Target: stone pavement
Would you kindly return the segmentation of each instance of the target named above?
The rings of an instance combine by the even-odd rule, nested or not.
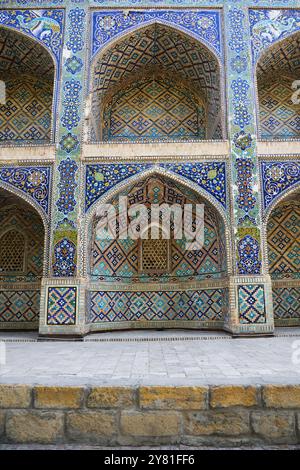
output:
[[[128,385],[132,386],[145,385],[190,385],[213,384],[263,384],[267,383],[300,384],[300,328],[277,329],[275,337],[259,338],[244,338],[234,339],[225,333],[171,330],[167,331],[142,331],[101,333],[87,336],[84,342],[50,341],[38,342],[36,333],[14,333],[4,332],[0,333],[0,351],[5,352],[5,358],[0,357],[0,383],[14,383],[56,385]]]

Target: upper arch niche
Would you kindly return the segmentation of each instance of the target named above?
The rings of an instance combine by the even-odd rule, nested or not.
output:
[[[0,111],[0,143],[20,143],[25,142],[46,143],[51,141],[52,121],[52,108],[55,67],[51,56],[42,45],[20,33],[1,27],[0,32],[0,79],[5,85],[5,98],[1,100]]]
[[[89,117],[89,133],[91,141],[138,141],[157,140],[222,139],[224,123],[221,111],[220,70],[218,59],[206,46],[180,31],[169,26],[153,23],[130,33],[107,48],[95,58],[92,70],[91,98]]]
[[[294,80],[299,80],[300,72],[300,33],[298,32],[281,41],[277,42],[266,50],[262,55],[257,65],[257,82],[259,105],[259,137],[264,140],[277,139],[300,139],[300,104],[294,103],[292,99],[294,93],[293,84]]]

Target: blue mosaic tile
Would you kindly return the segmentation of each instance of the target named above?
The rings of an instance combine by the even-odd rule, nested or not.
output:
[[[117,184],[124,181],[128,178],[144,171],[153,168],[154,164],[95,164],[86,166],[86,211],[103,195]],[[226,205],[226,167],[225,163],[208,163],[204,164],[198,163],[176,164],[170,164],[166,163],[158,166],[192,181],[204,189],[220,203],[225,209]]]
[[[47,325],[75,325],[76,321],[77,295],[77,287],[49,287],[48,290],[47,317]]]
[[[273,162],[268,161],[260,163],[261,171],[261,176],[263,191],[263,198],[264,210],[280,195],[300,182],[300,163],[297,161]]]
[[[267,322],[266,321],[265,302],[264,285],[248,285],[246,286],[238,286],[238,292],[240,324],[259,324]]]
[[[222,56],[222,44],[220,36],[220,13],[212,10],[208,11],[176,10],[157,10],[135,11],[128,14],[122,11],[97,11],[93,13],[92,22],[92,53],[94,55],[110,40],[116,36],[140,26],[155,21],[161,22],[178,28],[189,33],[193,36],[200,39],[205,43],[211,46],[220,57]]]
[[[9,186],[16,188],[24,193],[28,196],[43,209],[43,210],[47,215],[49,213],[50,205],[50,198],[51,178],[52,172],[50,167],[27,167],[0,167],[0,180]]]

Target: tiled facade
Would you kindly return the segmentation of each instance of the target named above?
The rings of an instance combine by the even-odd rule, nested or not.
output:
[[[0,328],[39,328],[41,335],[83,335],[91,331],[116,328],[161,327],[222,328],[236,335],[272,334],[276,325],[300,325],[299,301],[300,277],[300,161],[299,157],[300,113],[300,8],[298,0],[135,0],[134,4],[126,0],[11,0],[0,0],[0,82],[0,161]],[[110,241],[97,239],[100,206],[116,202],[123,195],[128,196],[128,208],[134,203],[205,204],[205,242],[202,250],[188,252],[173,235],[168,243],[149,244],[127,239]],[[151,262],[160,267],[159,272],[150,271]]]

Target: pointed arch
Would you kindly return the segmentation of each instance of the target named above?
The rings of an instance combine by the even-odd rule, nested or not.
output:
[[[231,256],[229,255],[231,251],[231,236],[230,223],[228,219],[226,211],[220,203],[204,189],[195,183],[180,175],[178,175],[164,168],[153,166],[152,168],[142,171],[135,175],[130,177],[114,186],[113,188],[109,190],[90,207],[86,213],[85,222],[82,228],[82,238],[84,242],[82,246],[83,268],[84,273],[86,274],[87,270],[88,261],[90,229],[92,221],[98,209],[102,204],[106,204],[124,190],[125,191],[133,185],[150,177],[160,176],[174,183],[178,183],[184,188],[191,190],[198,196],[206,201],[215,209],[217,214],[220,218],[224,227],[224,231],[225,241],[224,246],[227,256],[226,258],[227,274],[231,273],[233,268]]]
[[[267,271],[271,277],[273,294],[273,308],[274,312],[275,326],[300,326],[300,266],[299,262],[300,256],[300,182],[298,184],[286,191],[272,203],[265,215],[263,226],[264,249]]]
[[[114,88],[117,83],[118,91],[131,79],[137,80],[140,74],[143,79],[147,74],[151,77],[158,73],[153,71],[153,65],[149,48],[143,52],[139,50],[137,54],[132,50],[135,55],[135,63],[128,56],[124,56],[124,64],[127,60],[130,65],[130,70],[122,65],[117,73],[118,79],[113,81],[114,69],[117,70],[115,61],[107,67],[107,56],[114,51],[117,46],[121,48],[117,55],[121,56],[122,45],[131,38],[142,38],[145,33],[149,34],[155,28],[167,28],[173,35],[178,36],[183,43],[192,44],[193,52],[205,55],[205,63],[211,66],[204,66],[198,59],[194,64],[190,53],[187,57],[190,69],[193,70],[193,75],[187,74],[187,67],[174,68],[174,59],[170,63],[170,58],[167,53],[164,58],[168,58],[168,62],[162,62],[159,66],[159,74],[165,74],[168,70],[172,71],[173,80],[184,77],[189,80],[189,89],[206,94],[206,125],[209,132],[205,137],[199,140],[212,139],[223,139],[226,133],[225,126],[225,100],[224,73],[222,61],[214,49],[203,40],[178,25],[158,19],[151,20],[137,25],[117,35],[100,48],[91,60],[89,95],[87,100],[86,113],[86,133],[88,140],[93,142],[100,141],[102,137],[99,130],[104,120],[102,99],[110,89],[110,94],[114,94]],[[101,63],[101,78],[97,78],[97,65]],[[213,73],[213,79],[207,80],[205,76]],[[105,79],[105,66],[109,70]],[[177,47],[178,57],[186,52],[179,52]],[[200,87],[199,73],[202,77]],[[178,65],[182,59],[178,58]],[[157,33],[153,36],[157,39]],[[160,140],[159,136],[154,138]],[[124,136],[125,141],[128,138]],[[130,47],[132,48],[131,40]]]
[[[1,188],[11,194],[15,196],[22,201],[23,201],[35,210],[39,216],[42,221],[44,229],[44,246],[43,269],[43,273],[44,277],[48,272],[49,268],[49,258],[48,254],[49,250],[50,230],[50,223],[49,219],[41,208],[36,201],[35,201],[20,190],[0,180],[0,192]]]
[[[0,329],[37,329],[39,324],[40,294],[42,279],[46,274],[47,247],[45,248],[49,234],[46,228],[45,222],[36,208],[17,192],[1,184],[0,189],[0,217],[1,221],[0,240],[0,316]]]
[[[13,103],[15,108],[22,111],[26,119],[23,119],[22,126],[14,126],[9,120],[5,119],[6,125],[5,129],[0,133],[0,143],[13,142],[31,143],[36,141],[50,143],[54,142],[56,130],[56,124],[55,119],[59,77],[59,70],[57,60],[53,52],[39,39],[25,32],[6,24],[0,24],[0,40],[3,33],[7,36],[5,41],[23,41],[24,45],[19,50],[19,58],[11,60],[11,54],[5,55],[5,46],[3,46],[0,56],[0,71],[1,69],[1,57],[5,62],[6,66],[2,75],[2,79],[6,84],[6,91],[7,99]],[[25,103],[17,99],[17,91],[22,85],[26,90]],[[33,108],[34,114],[30,115],[30,109],[27,109],[30,103]],[[39,106],[34,105],[34,100],[37,100]],[[16,114],[14,110],[12,116],[14,119]],[[33,70],[33,64],[35,64],[35,70]],[[7,66],[10,60],[10,67]]]
[[[291,98],[294,91],[292,87],[293,82],[299,80],[300,66],[299,68],[300,46],[300,29],[287,35],[283,38],[276,40],[259,54],[254,65],[254,77],[256,101],[257,125],[258,138],[262,140],[276,139],[281,140],[299,140],[300,136],[300,123],[297,118],[300,111],[300,105],[291,104]],[[293,53],[297,53],[297,62],[298,66],[295,65],[296,61],[291,59]],[[278,66],[279,59],[276,62],[276,54],[280,59],[280,66]],[[277,91],[280,87],[281,90],[280,97]],[[278,71],[282,72],[279,78],[278,75]],[[260,87],[260,82],[264,83]],[[276,111],[282,111],[277,113],[275,114]]]
[[[179,32],[183,33],[187,36],[192,38],[196,41],[203,44],[212,54],[216,56],[221,67],[221,60],[220,55],[216,49],[211,46],[204,38],[200,38],[198,35],[178,24],[159,18],[155,18],[138,24],[137,24],[115,35],[93,54],[91,58],[91,65],[94,63],[98,55],[110,49],[114,44],[118,43],[121,39],[125,37],[148,27],[156,24],[169,27],[169,28]]]

